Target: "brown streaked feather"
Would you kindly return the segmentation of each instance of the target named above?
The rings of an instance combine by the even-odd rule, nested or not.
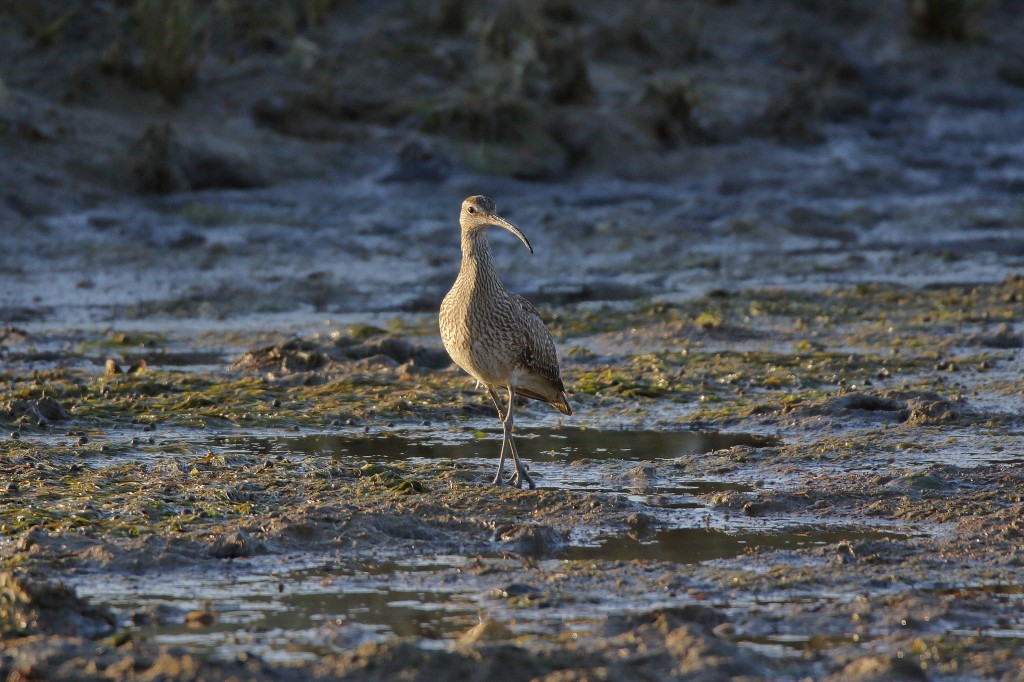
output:
[[[471,231],[464,226],[462,237],[463,262],[456,281],[442,302],[439,317],[440,330],[444,346],[455,362],[478,381],[492,388],[510,386],[521,396],[549,403],[564,414],[571,414],[559,368],[555,345],[536,308],[525,298],[506,289],[495,272],[489,244],[482,230]],[[479,196],[473,205],[479,208],[494,208]]]
[[[536,308],[526,299],[520,295],[510,292],[510,296],[522,309],[522,321],[525,327],[519,337],[519,351],[518,364],[549,384],[553,392],[557,394],[556,399],[550,399],[524,388],[517,387],[516,393],[525,397],[547,402],[564,414],[571,416],[572,412],[565,394],[564,384],[560,376],[556,350],[553,341]]]
[[[563,390],[554,343],[547,329],[533,305],[520,295],[510,292],[511,298],[521,306],[522,312],[521,321],[522,327],[517,340],[518,352],[517,365],[541,377],[558,390]]]
[[[572,410],[567,400],[567,397],[564,391],[560,392],[558,396],[555,400],[550,400],[531,391],[521,388],[516,388],[516,395],[526,398],[548,403],[564,414],[570,416],[572,415]]]

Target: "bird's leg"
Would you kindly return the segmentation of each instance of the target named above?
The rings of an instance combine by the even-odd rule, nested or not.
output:
[[[504,484],[503,475],[504,463],[506,455],[506,444],[510,442],[509,431],[505,423],[506,422],[501,404],[497,394],[492,388],[488,386],[488,390],[503,426],[503,441],[496,475],[492,482],[492,485],[500,485]],[[515,452],[513,445],[513,453]]]
[[[506,429],[506,438],[511,445],[511,451],[515,467],[515,472],[510,480],[511,484],[520,489],[524,481],[528,484],[530,489],[534,489],[537,487],[529,475],[526,467],[521,461],[515,448],[513,440],[513,408],[515,400],[514,390],[509,385],[509,402],[507,415],[503,423]]]
[[[518,459],[518,452],[513,438],[510,438],[510,448],[513,455],[513,460]],[[528,472],[531,469],[527,463],[520,460],[523,469]]]

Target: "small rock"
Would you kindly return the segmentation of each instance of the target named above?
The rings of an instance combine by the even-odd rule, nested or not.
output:
[[[931,424],[958,421],[963,410],[959,404],[945,399],[933,400],[922,399],[911,403],[909,414],[906,420],[908,424]]]
[[[421,181],[430,182],[440,182],[452,174],[453,164],[450,158],[444,154],[439,152],[428,142],[420,140],[415,140],[402,147],[392,169],[379,180],[384,183]]]
[[[828,411],[835,412],[842,410],[858,410],[868,412],[883,412],[898,413],[906,408],[906,404],[899,400],[871,395],[859,392],[852,392],[840,396],[828,402]]]
[[[216,538],[210,547],[209,552],[212,556],[222,559],[230,559],[251,556],[266,551],[266,546],[261,542],[253,538],[246,532],[240,530]]]
[[[656,524],[656,519],[653,515],[643,512],[635,512],[626,518],[626,522],[633,531],[640,534],[648,533]]]
[[[838,673],[827,678],[835,682],[896,682],[910,680],[926,680],[927,676],[918,664],[908,659],[890,656],[868,656],[854,660],[847,665]]]
[[[728,622],[717,624],[712,629],[712,634],[721,639],[728,639],[735,636],[737,631],[735,625]]]
[[[742,511],[747,517],[758,517],[763,516],[766,512],[770,511],[773,505],[771,500],[751,500],[743,504]]]
[[[541,594],[537,589],[529,585],[521,583],[512,583],[494,592],[497,597],[508,599],[520,597],[537,597]]]
[[[503,542],[513,543],[517,552],[530,555],[545,555],[562,546],[568,541],[564,533],[549,526],[533,524],[523,524],[504,529],[498,533],[498,539]]]
[[[305,372],[319,369],[330,361],[330,357],[314,342],[298,339],[294,339],[285,343],[266,347],[246,352],[231,365],[232,370],[272,372],[283,375],[299,372]]]
[[[1024,335],[1015,331],[1008,323],[1001,323],[993,335],[972,335],[968,340],[970,344],[1000,349],[1012,349],[1024,347]]]
[[[256,164],[242,152],[227,148],[223,143],[183,143],[171,124],[152,124],[139,139],[132,143],[126,155],[127,174],[136,191],[144,193],[168,193],[182,191],[222,188],[245,189],[266,185],[268,181],[256,168]]]
[[[501,623],[490,619],[487,619],[482,621],[463,634],[458,641],[463,644],[472,644],[480,642],[492,642],[512,639],[515,635],[508,627]]]
[[[49,421],[62,421],[68,419],[69,415],[65,408],[55,399],[48,397],[43,397],[36,401],[36,411],[40,417]]]
[[[18,552],[26,552],[38,545],[44,539],[48,537],[46,533],[39,529],[32,529],[23,533],[19,538],[15,547]]]
[[[354,344],[347,342],[344,338],[339,340],[335,349],[327,349],[339,359],[365,359],[377,356],[383,356],[389,359],[395,366],[413,361],[418,368],[431,369],[441,369],[449,366],[452,362],[444,350],[414,345],[403,340],[391,337],[382,337]]]
[[[918,472],[909,474],[893,479],[884,485],[885,489],[907,492],[930,490],[941,490],[956,486],[954,482],[943,476],[941,472]]]
[[[116,622],[115,614],[103,607],[90,605],[87,600],[78,597],[74,591],[59,581],[51,581],[37,575],[19,572],[6,571],[0,574],[0,629],[31,633],[40,633],[88,638],[92,639],[105,636],[113,632]],[[29,534],[21,539],[26,542],[33,537]]]
[[[217,622],[218,618],[216,613],[208,610],[196,610],[187,613],[184,620],[184,624],[189,627],[197,628],[202,627],[207,627]]]
[[[36,423],[43,421],[53,422],[67,420],[70,416],[66,409],[56,400],[46,396],[33,400],[17,400],[0,403],[0,414],[4,414],[13,420],[26,419]]]
[[[184,152],[171,124],[155,125],[148,127],[143,136],[130,145],[127,155],[128,174],[137,191],[145,193],[167,193],[189,189],[189,184],[185,172]]]
[[[652,465],[636,465],[627,472],[629,477],[634,480],[645,480],[654,478],[657,474],[657,468]]]

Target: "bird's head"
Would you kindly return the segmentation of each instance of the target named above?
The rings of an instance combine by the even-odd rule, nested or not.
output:
[[[492,225],[501,227],[511,232],[521,240],[529,251],[533,254],[533,248],[524,234],[515,226],[497,214],[492,200],[484,195],[469,196],[462,204],[460,219],[460,224],[463,231],[472,234],[480,232]]]

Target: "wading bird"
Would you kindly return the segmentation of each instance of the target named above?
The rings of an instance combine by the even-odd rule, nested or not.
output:
[[[439,319],[441,336],[445,347],[454,362],[487,388],[503,426],[503,442],[494,484],[510,483],[518,488],[525,482],[531,489],[536,487],[518,455],[513,439],[513,408],[516,395],[549,403],[563,414],[571,415],[552,338],[534,306],[521,296],[507,290],[498,278],[485,230],[492,225],[502,227],[517,236],[532,254],[533,249],[525,235],[516,227],[498,215],[492,200],[483,196],[471,196],[463,202],[460,216],[462,257],[460,271],[451,289],[442,302]],[[516,470],[507,481],[503,479],[504,463],[507,451],[511,453]],[[503,409],[498,389],[505,389],[508,394],[507,411]]]

